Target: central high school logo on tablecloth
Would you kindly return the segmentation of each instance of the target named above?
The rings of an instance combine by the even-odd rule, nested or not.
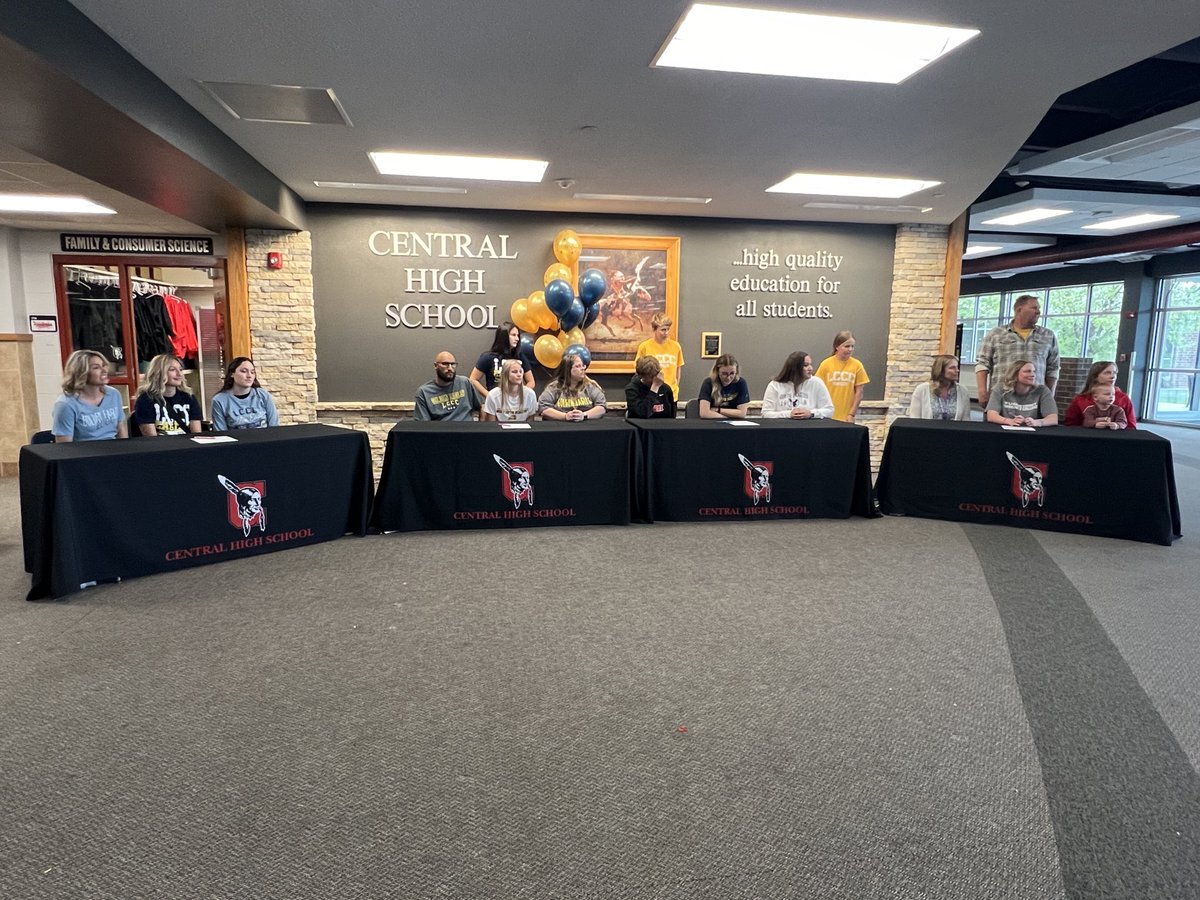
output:
[[[218,474],[218,480],[230,495],[227,499],[227,517],[230,525],[242,531],[244,536],[249,536],[252,527],[257,525],[260,531],[266,532],[266,511],[263,500],[265,493],[265,481],[253,481],[236,483],[222,475]]]
[[[743,483],[743,488],[746,496],[752,500],[754,505],[758,506],[760,501],[771,502],[772,491],[770,481],[773,470],[773,461],[762,461],[752,462],[739,452],[738,458],[745,469]]]
[[[504,497],[513,503],[514,509],[520,509],[522,502],[526,502],[529,507],[533,506],[534,499],[533,474],[533,463],[526,462],[509,463],[498,455],[493,453],[493,459],[500,466],[504,473],[501,479],[501,491]]]
[[[1044,506],[1045,498],[1045,482],[1049,468],[1048,464],[1039,462],[1023,462],[1010,452],[1006,452],[1006,456],[1014,470],[1011,481],[1011,487],[1013,495],[1021,500],[1023,509],[1028,507],[1030,500],[1035,499],[1039,507]]]

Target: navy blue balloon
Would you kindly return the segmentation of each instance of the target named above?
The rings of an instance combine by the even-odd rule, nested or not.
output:
[[[581,327],[586,330],[590,325],[594,323],[599,316],[600,310],[598,303],[596,303],[587,308]]]
[[[553,314],[560,318],[568,311],[575,300],[573,289],[567,280],[555,279],[548,284],[544,290],[546,304]]]
[[[526,359],[533,357],[533,348],[534,342],[532,336],[519,331],[520,337],[517,349],[519,357]]]
[[[566,358],[569,356],[578,356],[582,361],[586,369],[590,366],[591,360],[591,356],[590,352],[585,345],[578,343],[572,343],[564,350],[563,357]]]
[[[603,272],[595,267],[587,270],[579,276],[579,297],[586,306],[592,306],[601,299],[607,290],[607,281]]]
[[[562,330],[568,331],[580,324],[583,320],[586,313],[586,310],[581,300],[575,298],[566,312],[559,315],[560,326]]]

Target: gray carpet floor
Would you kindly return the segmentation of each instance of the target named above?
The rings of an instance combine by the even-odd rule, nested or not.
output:
[[[657,898],[1200,898],[1200,541],[1200,433],[1158,428],[1174,440],[1185,536],[1172,547],[904,518],[392,535],[357,538],[95,588],[62,603],[25,603],[15,479],[0,481],[0,898],[15,898]]]

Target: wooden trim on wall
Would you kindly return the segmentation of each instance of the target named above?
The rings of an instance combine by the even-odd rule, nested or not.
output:
[[[227,323],[231,357],[243,356],[252,357],[250,318],[249,313],[249,297],[245,232],[242,228],[226,229],[226,284],[228,319]]]
[[[943,311],[940,348],[942,354],[954,353],[957,321],[957,306],[959,298],[962,273],[962,257],[965,247],[969,211],[965,211],[951,224],[947,240],[945,275],[945,281],[943,293]]]
[[[32,342],[33,338],[32,334],[0,333],[0,342]]]

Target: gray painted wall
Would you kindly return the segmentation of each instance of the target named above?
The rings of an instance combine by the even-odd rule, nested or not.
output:
[[[496,211],[461,211],[318,205],[309,208],[308,224],[312,232],[319,398],[323,402],[411,400],[416,386],[430,379],[434,354],[445,348],[456,354],[463,375],[492,342],[492,328],[452,327],[428,328],[387,327],[386,305],[416,303],[494,306],[496,322],[508,318],[512,301],[542,287],[544,269],[553,262],[552,239],[563,228],[594,234],[665,235],[681,237],[678,335],[687,361],[681,377],[681,398],[693,399],[712,362],[700,358],[701,331],[723,332],[723,349],[737,356],[754,398],[759,398],[789,352],[803,348],[818,362],[829,354],[835,331],[854,330],[860,357],[872,379],[864,397],[875,400],[883,397],[895,233],[891,226],[777,223],[619,217],[570,218],[545,214]],[[376,255],[369,241],[374,232],[467,234],[475,251],[488,236],[495,250],[517,258],[455,258],[453,239],[446,243],[447,256],[419,251],[413,256]],[[483,270],[473,283],[481,283],[482,294],[415,294],[409,269]],[[768,293],[730,290],[731,279],[742,277],[808,279],[811,293]],[[766,304],[827,305],[830,318],[781,318],[764,316]],[[836,272],[827,267],[788,268],[788,254],[843,257]],[[732,265],[745,259],[743,251],[774,251],[779,262],[764,269]],[[604,375],[597,378],[612,399],[621,399],[628,375]],[[740,304],[757,299],[757,316],[736,315]],[[839,283],[835,293],[816,293],[820,277]],[[550,375],[539,366],[535,373],[540,391]],[[391,248],[389,238],[375,238],[376,250]]]

